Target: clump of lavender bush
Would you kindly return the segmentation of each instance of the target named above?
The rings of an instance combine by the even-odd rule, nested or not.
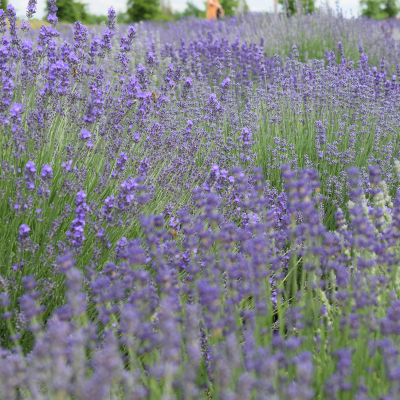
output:
[[[1,127],[0,202],[0,397],[10,399],[347,399],[399,399],[400,272],[399,265],[400,216],[398,118],[399,86],[398,45],[382,27],[331,13],[288,17],[247,15],[216,24],[188,20],[171,26],[142,25],[118,28],[114,9],[110,9],[107,27],[90,30],[77,21],[69,32],[57,32],[56,2],[50,1],[48,23],[37,33],[29,31],[29,21],[17,28],[13,5],[0,12],[0,123]],[[34,16],[36,2],[28,2],[27,18]],[[334,42],[323,42],[327,31]],[[306,23],[312,35],[304,38]],[[277,32],[286,32],[279,42]]]

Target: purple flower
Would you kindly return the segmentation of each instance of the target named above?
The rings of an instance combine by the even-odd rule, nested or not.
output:
[[[53,175],[53,171],[51,167],[51,166],[46,164],[42,166],[41,176],[43,180],[47,181],[52,179]]]
[[[315,135],[316,145],[316,149],[320,149],[320,147],[326,143],[326,128],[323,124],[322,121],[316,121],[315,124],[315,129],[316,137]]]
[[[79,191],[76,196],[76,200],[75,201],[76,205],[80,205],[84,203],[87,196],[84,191]]]
[[[25,239],[29,236],[29,233],[31,230],[28,225],[24,224],[21,224],[19,230],[19,236],[18,241],[21,241]]]
[[[124,153],[120,153],[117,160],[116,165],[116,166],[119,171],[123,171],[125,169],[125,165],[128,159],[128,154]]]
[[[338,42],[338,47],[341,57],[344,57],[344,51],[342,42]]]
[[[36,13],[36,9],[37,1],[35,0],[29,0],[28,3],[26,14],[26,15],[28,19],[32,18],[35,13]]]
[[[57,260],[58,267],[60,272],[65,274],[66,273],[72,269],[75,265],[75,258],[73,253],[67,252],[66,254],[62,255],[59,256]]]
[[[75,51],[79,51],[77,52],[80,53],[79,49],[80,50],[86,47],[87,45],[87,41],[88,31],[86,27],[80,21],[76,21],[74,25],[74,40],[75,38],[74,47]]]
[[[6,14],[4,10],[2,9],[0,9],[0,33],[2,33],[6,32]]]
[[[192,78],[187,78],[185,81],[183,86],[185,87],[183,88],[190,89],[192,86]]]
[[[56,6],[56,0],[49,0],[48,7],[49,13],[47,17],[47,20],[53,27],[57,26],[58,22],[58,19],[56,15],[58,9]]]
[[[61,163],[61,167],[67,171],[68,172],[69,172],[73,169],[71,168],[72,162],[72,160],[67,161],[69,162],[63,162]]]
[[[220,177],[220,173],[219,166],[217,165],[212,165],[211,168],[211,175],[215,178],[213,179],[218,179]]]
[[[8,19],[10,26],[10,34],[12,39],[12,43],[15,45],[19,46],[20,42],[20,41],[17,36],[18,34],[17,32],[18,30],[16,22],[17,20],[15,9],[12,4],[8,4],[7,7],[7,11]]]
[[[9,297],[8,294],[4,293],[1,293],[0,296],[0,307],[1,307],[5,308],[9,306],[11,302]]]
[[[79,132],[79,137],[83,140],[87,140],[91,138],[92,137],[91,133],[87,130],[86,129],[82,129],[80,133]]]
[[[117,17],[116,13],[113,7],[110,7],[108,10],[108,24],[109,28],[113,31],[115,30],[116,17]]]
[[[36,169],[35,165],[33,161],[28,161],[25,167],[25,170],[28,175],[34,175],[36,173]]]
[[[155,55],[151,52],[149,52],[147,56],[147,57],[146,61],[150,68],[153,68],[155,66],[156,58],[155,60]]]
[[[86,224],[86,216],[89,208],[85,201],[87,196],[84,191],[79,191],[76,196],[75,202],[76,206],[75,210],[76,218],[73,220],[69,230],[67,231],[66,236],[69,241],[74,248],[79,251],[83,245],[85,240],[84,232],[84,228]]]
[[[25,177],[27,188],[30,191],[34,190],[35,184],[34,182],[36,173],[36,169],[35,165],[33,161],[28,161],[26,165],[25,166]]]
[[[221,96],[226,96],[228,93],[230,86],[230,78],[228,77],[222,81],[220,88]]]
[[[21,20],[20,23],[20,27],[23,32],[28,32],[31,27],[31,25],[27,22],[23,20]],[[25,49],[26,47],[26,41],[24,41],[25,42],[24,44]]]
[[[10,110],[10,114],[11,118],[14,122],[20,122],[21,120],[21,113],[23,109],[23,104],[18,103],[14,103],[11,108]]]

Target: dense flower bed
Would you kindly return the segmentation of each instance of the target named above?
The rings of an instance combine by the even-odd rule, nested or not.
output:
[[[17,27],[14,8],[9,4],[6,14],[0,10],[0,144],[1,158],[0,173],[0,399],[290,399],[396,399],[400,397],[400,258],[399,75],[399,46],[387,25],[356,19],[347,20],[339,13],[286,16],[245,15],[218,23],[190,20],[171,25],[144,24],[118,28],[111,8],[107,27],[88,29],[79,22],[62,34],[58,33],[55,0],[51,0],[48,26],[32,32],[26,22]],[[35,2],[29,1],[27,18],[35,12]]]

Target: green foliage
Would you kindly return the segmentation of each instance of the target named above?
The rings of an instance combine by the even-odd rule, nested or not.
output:
[[[117,23],[120,24],[127,24],[129,21],[129,17],[127,13],[125,12],[117,12]]]
[[[99,24],[104,21],[105,23],[107,20],[107,16],[103,15],[96,15],[88,13],[86,9],[87,5],[78,1],[70,0],[57,0],[57,16],[60,22],[68,22],[73,23],[80,20],[83,24],[94,25]],[[47,6],[48,9],[48,3]]]
[[[161,20],[168,21],[172,21],[174,18],[174,14],[171,5],[169,1],[162,0],[160,1],[161,5],[160,7],[161,15],[159,18]]]
[[[102,22],[106,22],[108,21],[108,17],[106,15],[102,15],[86,14],[86,18],[83,22],[89,25],[98,25]]]
[[[70,22],[72,23],[78,21],[82,21],[86,16],[85,5],[79,2],[71,0],[58,0],[56,5],[58,9],[57,12],[58,21],[63,22]],[[49,4],[47,2],[47,10]]]
[[[225,12],[226,17],[227,16],[231,16],[235,15],[239,5],[239,0],[220,0],[220,3]]]
[[[2,10],[6,11],[7,5],[8,4],[7,0],[1,0],[0,9],[4,9]]]
[[[128,0],[127,7],[127,13],[129,17],[129,21],[138,22],[144,20],[153,20],[162,19],[162,14],[160,8],[160,0]]]
[[[400,9],[398,5],[398,1],[394,0],[361,0],[360,4],[362,8],[362,15],[366,17],[377,19],[393,18],[399,13]]]
[[[310,13],[315,10],[314,1],[315,0],[289,0],[285,1],[283,0],[279,0],[279,4],[287,5],[287,13],[291,15],[294,15],[301,7],[306,13]]]
[[[201,9],[196,6],[192,1],[188,1],[186,5],[186,9],[182,12],[178,12],[174,13],[174,19],[178,19],[188,17],[200,18],[204,18],[205,16],[205,9]]]
[[[249,7],[246,1],[247,0],[239,0],[238,9],[239,12],[244,12],[249,11]]]

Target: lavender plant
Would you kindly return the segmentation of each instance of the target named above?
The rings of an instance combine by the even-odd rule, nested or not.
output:
[[[398,127],[399,75],[397,43],[382,26],[332,13],[278,17],[247,14],[218,24],[192,20],[170,25],[141,24],[127,27],[116,26],[116,12],[110,8],[107,27],[89,29],[77,21],[69,31],[57,31],[56,1],[51,1],[47,26],[35,33],[26,21],[17,26],[14,8],[9,4],[6,14],[0,10],[0,122],[1,126],[0,203],[0,399],[26,399],[395,399],[400,397],[399,354],[400,273],[399,266],[400,214]],[[28,2],[27,19],[35,14],[36,1]]]

